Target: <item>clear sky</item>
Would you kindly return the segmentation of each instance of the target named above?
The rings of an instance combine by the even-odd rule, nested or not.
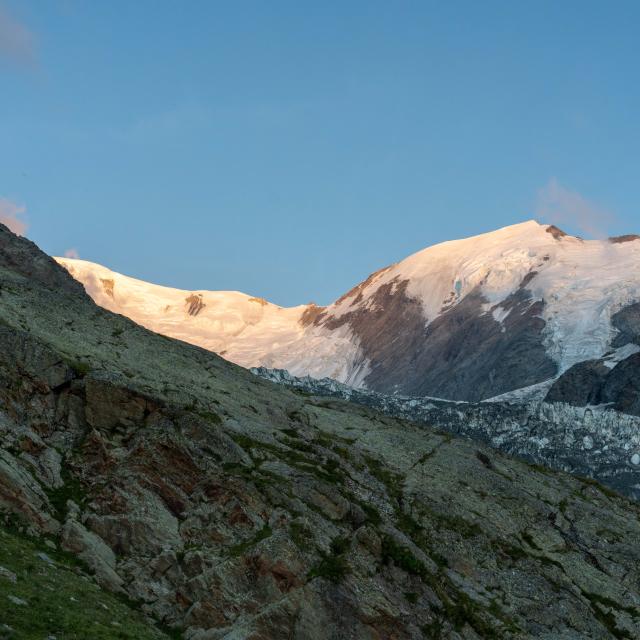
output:
[[[640,1],[484,1],[301,1],[0,0],[0,218],[24,222],[27,235],[52,255],[70,251],[129,275],[185,289],[238,289],[283,304],[328,303],[371,272],[428,245],[541,216],[584,236],[640,231]]]

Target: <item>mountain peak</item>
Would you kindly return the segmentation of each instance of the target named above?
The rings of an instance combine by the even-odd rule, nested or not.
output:
[[[554,226],[531,219],[490,232],[433,245],[373,274],[326,308],[304,305],[286,309],[238,292],[177,290],[135,280],[90,263],[60,259],[100,306],[124,315],[153,330],[217,352],[240,365],[287,369],[294,375],[325,377],[383,392],[435,396],[459,400],[480,400],[548,380],[583,360],[600,358],[611,349],[616,330],[611,317],[619,310],[640,299],[640,243],[631,238],[584,241]]]

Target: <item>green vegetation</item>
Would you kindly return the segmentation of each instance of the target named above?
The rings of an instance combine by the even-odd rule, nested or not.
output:
[[[289,531],[292,540],[301,551],[307,552],[311,550],[313,541],[313,533],[304,522],[296,521],[290,522]]]
[[[72,570],[75,563],[64,554],[53,551],[38,541],[16,535],[4,527],[0,527],[0,566],[16,576],[15,584],[9,576],[0,574],[0,621],[12,629],[6,637],[24,640],[42,640],[53,634],[58,640],[127,640],[156,640],[171,637],[158,629],[139,612],[114,594],[103,591],[86,577]],[[4,637],[0,627],[0,637]]]
[[[213,424],[218,425],[222,423],[222,419],[217,413],[210,411],[198,411],[198,415],[209,422]]]
[[[66,362],[69,366],[75,372],[78,377],[83,377],[89,373],[93,368],[87,363],[83,361],[77,360],[73,360],[67,359]]]
[[[287,437],[284,443],[284,448],[273,444],[254,440],[242,434],[231,435],[236,443],[246,451],[253,459],[252,450],[261,450],[267,452],[291,466],[303,472],[313,474],[319,479],[332,484],[343,484],[344,476],[339,467],[339,462],[329,457],[323,461],[317,459],[321,454],[312,446],[298,439]]]
[[[417,461],[417,465],[421,465],[427,462],[430,458],[434,456],[436,452],[436,448],[435,448],[431,450],[422,455],[421,458]]]
[[[618,627],[616,620],[615,612],[624,612],[636,619],[640,619],[640,610],[633,607],[622,606],[617,602],[604,596],[597,594],[583,591],[582,595],[590,602],[591,608],[598,620],[606,627],[613,637],[621,639],[631,639],[633,636],[626,630]]]
[[[272,535],[272,531],[268,524],[265,524],[251,539],[233,546],[229,550],[230,556],[235,557],[241,556],[249,549],[253,547],[263,540],[271,536]]]
[[[493,548],[510,558],[513,563],[530,557],[526,551],[521,547],[512,544],[504,540],[496,539],[491,542]]]
[[[561,513],[564,514],[566,513],[568,506],[568,498],[564,497],[560,501],[558,506]]]
[[[56,515],[59,520],[64,520],[67,512],[67,501],[71,500],[81,507],[86,500],[87,494],[79,480],[72,476],[68,468],[63,465],[61,471],[61,477],[64,483],[61,487],[54,489],[45,489],[50,502],[56,511]]]
[[[524,531],[522,534],[522,538],[529,547],[537,551],[542,551],[538,545],[536,543],[532,536],[528,531]]]
[[[482,534],[482,529],[477,523],[473,523],[461,517],[454,514],[448,514],[440,513],[430,510],[428,514],[440,529],[445,529],[459,534],[462,538],[469,539]]]
[[[309,453],[314,453],[315,451],[314,447],[303,440],[298,438],[296,433],[294,436],[285,438],[284,441],[287,446],[296,450]]]
[[[419,578],[433,589],[442,603],[442,608],[439,619],[421,629],[427,638],[441,638],[444,621],[452,625],[455,630],[460,631],[466,625],[471,626],[482,638],[495,639],[502,637],[498,631],[485,619],[481,607],[466,594],[455,587],[447,578],[441,569],[435,574],[430,573],[425,564],[415,556],[408,546],[399,544],[392,536],[384,535],[382,541],[382,558],[385,563],[392,563],[406,572]],[[499,619],[507,628],[515,629],[512,622],[504,615],[496,603],[492,602],[490,613],[492,617]]]
[[[620,494],[615,491],[609,487],[603,485],[599,482],[592,478],[576,476],[584,485],[590,486],[598,490],[606,496],[610,498],[621,498]]]
[[[321,577],[330,580],[331,582],[338,583],[342,582],[351,570],[346,558],[344,557],[350,545],[348,538],[337,538],[332,541],[331,546],[330,553],[323,556],[319,564],[312,568],[309,572],[307,577],[310,579],[317,577]]]
[[[391,471],[379,460],[370,456],[364,456],[364,458],[370,473],[386,487],[388,493],[391,498],[399,498],[402,494],[402,487],[404,479],[401,475]]]
[[[396,526],[417,544],[417,539],[422,538],[424,534],[424,528],[410,515],[398,509],[396,512]]]
[[[315,441],[322,446],[326,448],[333,448],[337,443],[341,443],[347,445],[351,445],[357,441],[352,438],[343,437],[336,434],[330,434],[323,432],[318,432]]]
[[[423,578],[428,578],[428,572],[425,564],[415,557],[415,556],[407,546],[401,545],[393,538],[386,534],[382,539],[382,559],[384,563],[392,562],[398,567],[410,574]]]
[[[377,508],[370,503],[359,499],[354,495],[348,492],[345,492],[345,496],[352,502],[358,505],[363,511],[366,517],[368,523],[376,527],[382,523],[382,518]]]
[[[329,458],[324,463],[319,471],[319,477],[333,484],[340,484],[344,482],[344,476],[340,469],[339,463],[335,459]]]
[[[422,626],[421,630],[425,638],[437,640],[442,637],[443,628],[443,624],[440,618],[438,617],[428,624]]]
[[[348,537],[336,537],[331,543],[331,550],[334,555],[343,555],[349,550],[350,546],[350,541]]]

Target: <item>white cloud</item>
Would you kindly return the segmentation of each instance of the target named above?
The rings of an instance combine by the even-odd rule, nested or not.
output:
[[[0,6],[0,60],[5,59],[15,63],[30,66],[36,64],[36,40],[34,34],[24,25],[11,16],[6,9]]]
[[[24,235],[28,227],[28,225],[24,219],[26,209],[23,205],[18,205],[11,201],[5,198],[0,198],[0,223],[4,224],[13,232],[18,235]]]
[[[77,249],[73,248],[68,248],[64,253],[64,257],[73,259],[77,259],[80,257],[78,252]]]
[[[613,214],[602,207],[588,200],[580,194],[570,190],[560,185],[556,178],[552,178],[543,188],[539,190],[536,209],[536,216],[545,221],[558,225],[567,224],[575,226],[587,235],[598,238],[607,237],[607,229],[614,219]]]

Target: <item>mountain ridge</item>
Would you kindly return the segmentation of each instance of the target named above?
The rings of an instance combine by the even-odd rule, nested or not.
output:
[[[616,358],[609,352],[622,348],[640,350],[635,341],[614,345],[620,330],[612,323],[613,316],[640,301],[640,242],[632,235],[604,240],[584,240],[567,234],[555,227],[531,220],[470,238],[444,242],[422,250],[397,263],[378,270],[327,307],[308,305],[286,308],[238,292],[188,291],[166,288],[135,280],[88,262],[58,258],[102,307],[127,315],[150,329],[205,347],[245,367],[261,366],[288,370],[294,375],[325,377],[379,392],[477,401],[557,378],[582,361]]]

